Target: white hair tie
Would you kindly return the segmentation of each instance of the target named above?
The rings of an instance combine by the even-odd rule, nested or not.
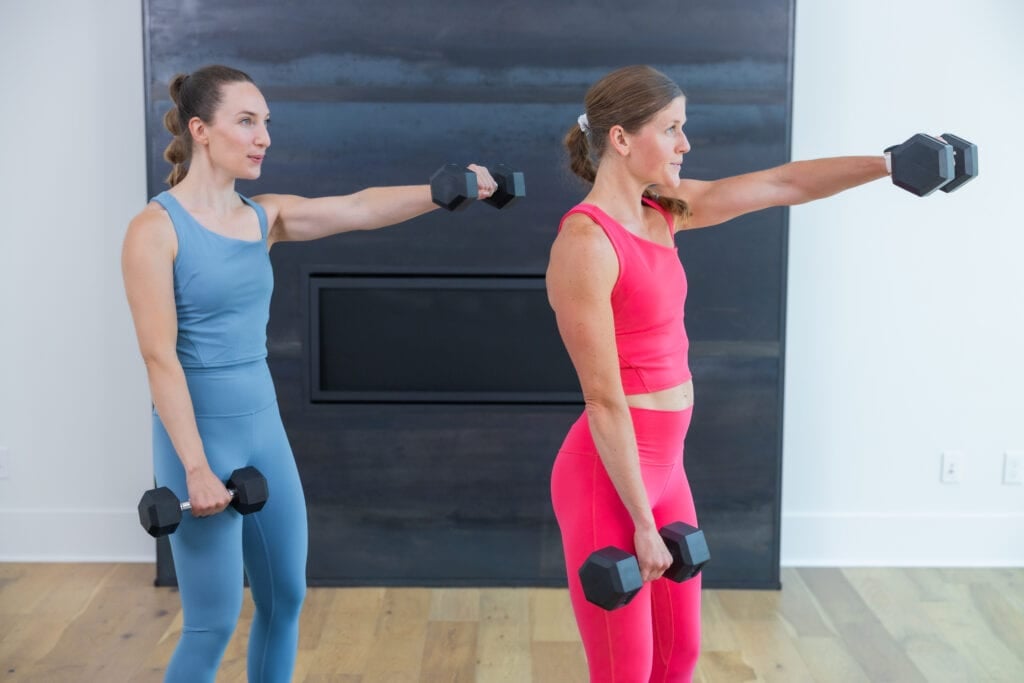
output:
[[[590,128],[588,118],[585,112],[578,117],[577,121],[580,129],[584,134],[588,134],[590,132]]]

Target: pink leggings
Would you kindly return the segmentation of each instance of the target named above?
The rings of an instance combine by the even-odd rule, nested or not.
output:
[[[674,683],[691,681],[700,649],[700,576],[679,584],[663,578],[646,584],[627,606],[609,612],[585,600],[577,571],[592,551],[611,545],[632,553],[634,527],[598,456],[585,412],[572,426],[553,465],[551,488],[553,507],[561,531],[568,576],[570,597],[587,658],[592,683]],[[693,410],[665,411],[631,408],[643,479],[658,527],[677,520],[697,526],[693,500],[683,467],[683,444]]]

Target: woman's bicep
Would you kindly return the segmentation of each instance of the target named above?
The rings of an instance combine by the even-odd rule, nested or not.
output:
[[[135,327],[141,353],[148,360],[174,354],[177,334],[177,321],[173,287],[173,246],[159,232],[160,228],[152,223],[132,221],[125,239],[122,252],[122,270],[126,294]]]
[[[322,210],[319,203],[313,199],[295,195],[267,194],[251,198],[263,207],[267,214],[269,226],[268,246],[277,242],[292,241],[303,241],[318,238],[317,225],[323,221]]]
[[[555,313],[558,329],[578,376],[585,399],[589,402],[602,402],[616,400],[623,396],[615,337],[614,320],[610,298],[618,272],[618,265],[610,244],[605,241],[606,250],[599,244],[585,244],[592,235],[580,240],[564,234],[559,236],[553,248],[547,275],[548,298]]]
[[[310,198],[293,195],[264,195],[258,198],[265,207],[269,206],[268,217],[272,214],[270,242],[314,240],[344,232],[382,227],[403,221],[434,206],[430,200],[429,191],[420,186],[400,186],[367,188],[351,194]],[[411,203],[416,208],[408,208]]]
[[[687,202],[691,212],[688,220],[680,225],[680,229],[693,229],[721,224],[739,216],[773,206],[786,205],[790,200],[783,186],[777,182],[774,168],[725,178],[713,181],[683,180],[671,194]]]

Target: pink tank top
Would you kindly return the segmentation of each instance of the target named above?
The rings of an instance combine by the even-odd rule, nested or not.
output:
[[[688,362],[689,344],[684,324],[684,307],[687,290],[686,276],[676,249],[652,242],[631,233],[595,205],[579,204],[566,213],[561,222],[574,213],[583,213],[601,226],[616,252],[619,264],[619,275],[611,293],[611,300],[622,384],[626,395],[654,392],[682,384],[691,378]],[[655,209],[665,218],[671,236],[673,223],[673,216],[654,201],[644,198],[644,204]]]

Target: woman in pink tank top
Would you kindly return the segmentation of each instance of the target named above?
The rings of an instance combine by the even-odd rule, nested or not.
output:
[[[700,649],[700,575],[680,583],[659,579],[673,561],[658,528],[677,520],[697,527],[697,519],[683,465],[683,446],[693,402],[683,315],[686,280],[672,240],[676,231],[712,226],[748,212],[821,198],[887,176],[886,156],[842,157],[790,163],[763,171],[708,182],[679,179],[683,160],[690,147],[685,133],[686,99],[677,84],[651,67],[633,65],[605,76],[587,92],[585,112],[565,137],[573,172],[594,185],[581,204],[567,212],[553,245],[547,276],[548,295],[565,345],[574,364],[584,395],[586,408],[565,439],[552,469],[552,500],[563,538],[570,594],[593,682],[637,683],[691,681]],[[611,545],[637,557],[643,585],[632,599],[618,609],[608,610],[587,601],[578,572],[590,553]]]

